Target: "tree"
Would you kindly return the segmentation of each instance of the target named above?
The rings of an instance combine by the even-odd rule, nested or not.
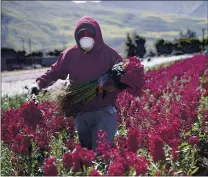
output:
[[[133,32],[132,37],[131,39],[129,32],[128,34],[127,32],[127,38],[125,43],[126,47],[126,49],[127,57],[136,56],[140,58],[144,58],[143,57],[146,52],[145,46],[146,40],[144,37],[140,36],[135,32]]]
[[[1,50],[1,52],[12,52],[16,53],[16,51],[14,49],[5,47],[2,47]]]
[[[185,38],[181,38],[177,40],[179,49],[180,50],[185,53],[191,53],[190,48],[190,40],[189,39],[184,37]]]
[[[146,43],[146,39],[144,37],[137,35],[136,36],[135,40],[136,46],[136,56],[140,57],[138,58],[143,58],[146,52],[145,43]]]
[[[155,44],[156,49],[158,54],[159,55],[163,54],[163,50],[164,44],[165,43],[164,39],[158,39]]]
[[[196,38],[196,32],[192,31],[188,28],[186,32],[186,33],[183,34],[182,32],[179,33],[179,37],[182,38]]]
[[[135,45],[133,43],[129,33],[127,33],[127,38],[125,43],[126,47],[126,52],[127,56],[126,54],[127,57],[135,56]]]
[[[17,54],[20,55],[25,56],[26,55],[26,51],[17,51]]]
[[[37,52],[33,52],[32,51],[31,56],[37,56],[42,57],[43,55],[44,54],[40,51],[35,51]]]
[[[54,51],[50,51],[45,55],[52,56],[59,56],[60,54],[63,50],[59,50],[55,49]]]
[[[205,48],[208,48],[208,36],[204,38],[204,42]]]
[[[176,47],[175,44],[174,44],[170,41],[165,41],[164,39],[160,39],[156,41],[155,46],[157,50],[158,55],[163,55],[161,54],[170,55]]]
[[[202,48],[204,47],[201,45],[203,45],[200,40],[196,38],[192,38],[191,40],[190,38],[190,49],[191,53],[197,53],[201,51],[201,47]]]

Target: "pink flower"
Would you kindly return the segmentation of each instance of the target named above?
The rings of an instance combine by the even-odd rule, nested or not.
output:
[[[15,152],[19,153],[23,155],[29,155],[29,147],[31,143],[30,139],[28,135],[19,134],[15,137],[14,142],[12,145],[12,150]]]
[[[140,60],[136,57],[130,57],[128,63],[126,63],[124,70],[125,74],[122,76],[120,81],[123,83],[124,83],[131,87],[127,87],[127,91],[132,94],[134,95],[141,96],[142,92],[143,93],[142,89],[145,83],[144,76],[144,66],[142,65]],[[133,87],[134,89],[132,89]],[[134,90],[134,92],[132,91]]]
[[[157,162],[160,160],[164,161],[166,159],[165,157],[165,153],[163,148],[164,146],[164,144],[160,136],[158,135],[151,135],[150,140],[150,153],[153,158],[154,161]]]
[[[136,174],[137,176],[141,175],[145,175],[146,174],[148,169],[147,170],[148,166],[148,162],[147,159],[143,156],[139,156],[136,161],[134,166],[136,170]]]
[[[76,145],[75,147],[75,151],[72,152],[73,167],[72,167],[74,171],[79,171],[81,168],[81,158],[82,158],[84,153],[83,152],[82,146],[81,148],[79,145]]]
[[[199,141],[198,137],[196,136],[192,136],[188,138],[188,142],[193,145],[198,143]]]
[[[95,158],[95,152],[94,152],[91,150],[89,150],[85,149],[84,152],[84,154],[81,161],[82,161],[82,162],[86,167],[90,167],[92,164],[92,162]]]
[[[109,176],[123,176],[124,174],[124,167],[122,163],[116,163],[118,162],[114,163],[109,166],[108,173]]]
[[[129,129],[128,128],[127,142],[127,146],[129,150],[136,153],[141,144],[140,138],[141,134],[141,132],[137,129],[139,128],[133,127]]]
[[[102,157],[104,158],[108,158],[108,152],[111,147],[107,139],[107,133],[105,131],[101,130],[99,131],[98,132],[98,139],[96,143],[97,143],[97,146],[96,151],[104,156]]]
[[[101,176],[101,175],[97,170],[93,169],[92,170],[89,175],[90,176]]]
[[[50,158],[46,158],[44,164],[44,175],[47,176],[57,176],[58,175],[57,166],[55,162],[56,162],[56,159],[53,157],[48,157]]]
[[[63,159],[63,167],[66,168],[71,168],[73,165],[72,154],[70,152],[66,152],[65,154],[64,152]]]
[[[11,161],[12,161],[13,164],[16,164],[18,162],[18,158],[14,157],[13,157]]]
[[[30,126],[34,128],[35,128],[35,126],[41,122],[42,118],[42,114],[40,110],[39,108],[38,110],[38,108],[33,101],[32,102],[26,103],[25,103],[21,109],[21,114],[24,119],[25,123]]]
[[[171,154],[172,152],[172,160],[175,161],[180,160],[180,157],[178,151],[177,153],[178,149],[172,149]]]
[[[156,176],[161,176],[161,170],[158,170],[156,174]]]

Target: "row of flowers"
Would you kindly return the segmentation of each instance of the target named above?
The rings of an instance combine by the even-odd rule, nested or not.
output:
[[[135,98],[125,91],[119,94],[117,101],[117,105],[119,109],[118,131],[117,132],[114,145],[110,146],[106,140],[106,136],[105,132],[99,132],[99,140],[96,152],[81,148],[79,145],[73,118],[69,118],[58,116],[53,105],[43,101],[37,108],[33,102],[25,104],[20,108],[2,112],[2,122],[1,126],[2,140],[11,152],[11,163],[13,170],[12,175],[87,175],[97,176],[98,175],[191,175],[195,173],[200,169],[197,165],[197,160],[200,149],[205,145],[201,143],[206,141],[208,108],[206,107],[208,95],[208,63],[205,57],[200,54],[189,59],[178,62],[170,66],[146,73],[145,76],[146,83],[141,98]]]

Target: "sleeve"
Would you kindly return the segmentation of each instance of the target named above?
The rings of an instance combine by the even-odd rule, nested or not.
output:
[[[48,71],[38,78],[36,80],[37,83],[40,88],[40,89],[45,88],[51,85],[59,79],[63,79],[62,80],[66,79],[68,72],[67,74],[66,68],[64,64],[65,59],[64,61],[65,56],[62,51],[62,53],[59,56],[57,60],[54,64],[53,63]]]

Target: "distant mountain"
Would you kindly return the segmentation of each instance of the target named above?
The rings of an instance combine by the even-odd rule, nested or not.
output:
[[[208,18],[208,1],[203,1],[205,2],[201,2],[198,6],[199,7],[195,7],[197,8],[191,12],[190,15],[197,17],[201,17]]]
[[[29,48],[29,39],[31,39],[31,45],[32,51],[39,50],[46,51],[55,49],[63,49],[70,46],[74,46],[75,42],[73,34],[75,25],[79,18],[85,15],[91,16],[97,19],[101,26],[105,42],[123,54],[124,48],[123,48],[127,32],[135,31],[147,39],[147,46],[152,45],[155,40],[162,37],[170,40],[178,36],[179,32],[187,29],[188,28],[195,31],[198,36],[202,34],[201,29],[207,27],[207,19],[202,15],[203,18],[195,18],[191,13],[197,10],[202,2],[198,1],[192,1],[191,3],[187,1],[178,1],[170,2],[169,6],[167,6],[168,1],[145,1],[136,1],[132,2],[122,1],[108,1],[97,3],[86,3],[78,4],[68,1],[2,1],[2,12],[1,16],[2,20],[2,31],[1,35],[2,39],[2,46],[14,48],[18,50],[22,49],[22,38],[24,41],[24,46],[28,52]],[[176,3],[176,6],[171,6]]]
[[[131,10],[143,11],[147,11],[163,13],[178,14],[189,15],[199,17],[203,17],[205,18],[207,14],[207,7],[205,4],[208,2],[204,1],[103,1],[101,2],[103,6],[107,6],[123,8]],[[199,8],[199,11],[193,12],[198,8]]]

